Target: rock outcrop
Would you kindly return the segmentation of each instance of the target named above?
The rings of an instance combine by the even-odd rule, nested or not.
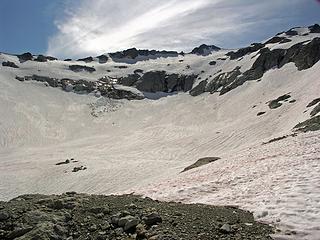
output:
[[[20,63],[23,63],[24,62],[33,60],[33,55],[29,52],[25,53],[24,53],[20,55],[17,55],[17,56],[19,59]]]
[[[4,61],[6,62],[2,62],[2,66],[6,67],[19,68],[14,62],[8,61]]]
[[[194,48],[191,52],[191,54],[204,55],[208,55],[212,53],[214,51],[218,51],[222,48],[220,48],[214,45],[209,45],[203,44],[198,47]]]
[[[103,64],[107,62],[108,60],[108,56],[104,55],[101,55],[97,57],[100,64]]]
[[[109,54],[111,58],[116,59],[121,59],[125,58],[130,59],[135,59],[139,56],[153,56],[157,55],[164,56],[169,56],[174,57],[178,56],[178,52],[174,51],[166,51],[148,50],[139,50],[135,48],[131,48],[126,50],[113,53],[111,53]]]
[[[44,62],[57,60],[57,58],[49,56],[39,55],[33,60],[39,62]]]
[[[234,52],[234,51],[229,52],[225,55],[230,56],[231,61],[232,60],[240,58],[248,54],[255,52],[259,50],[265,46],[265,44],[259,43],[253,43],[248,47],[242,48]]]
[[[212,93],[220,89],[220,95],[224,94],[248,81],[257,80],[263,77],[265,72],[273,68],[280,68],[289,63],[293,62],[299,71],[310,68],[320,60],[320,38],[317,37],[310,41],[298,43],[287,49],[280,49],[282,48],[271,50],[266,47],[260,49],[259,54],[257,58],[250,69],[242,73],[239,67],[230,72],[221,73],[208,83],[204,91]],[[245,48],[245,50],[239,50],[236,52],[232,52],[226,53],[233,59],[256,50],[256,48]],[[262,46],[260,44],[257,48]]]
[[[20,81],[28,81],[32,80],[40,82],[43,82],[49,86],[54,87],[59,87],[63,90],[67,92],[73,92],[81,94],[84,93],[99,92],[99,96],[102,96],[114,99],[140,100],[144,98],[142,94],[138,91],[132,91],[129,89],[123,89],[117,87],[107,79],[101,79],[97,81],[90,81],[81,79],[77,80],[70,79],[66,78],[60,79],[48,77],[46,76],[33,75],[29,76],[21,77],[17,76],[16,79]]]
[[[91,57],[81,58],[83,59],[79,59],[76,61],[82,61],[86,63],[93,62],[94,61],[93,57],[89,56]]]
[[[182,91],[186,92],[190,90],[197,76],[195,75],[187,75],[173,74],[169,74],[164,71],[151,71],[145,73],[141,75],[137,74],[131,74],[125,77],[120,78],[118,82],[126,86],[135,86],[138,90],[146,92],[169,92]]]
[[[91,73],[95,71],[96,71],[95,68],[82,65],[70,65],[69,68],[71,71],[78,72],[85,71]]]

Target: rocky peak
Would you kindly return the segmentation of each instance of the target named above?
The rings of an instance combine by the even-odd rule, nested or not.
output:
[[[198,47],[194,48],[191,52],[191,54],[204,55],[208,55],[212,52],[214,51],[218,51],[222,48],[220,48],[214,45],[209,45],[203,44]]]

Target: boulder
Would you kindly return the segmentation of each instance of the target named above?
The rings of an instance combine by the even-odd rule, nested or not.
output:
[[[223,225],[220,229],[221,232],[224,233],[231,233],[232,231],[232,229],[230,225],[228,224],[223,224]]]
[[[155,213],[152,213],[144,217],[143,216],[143,221],[144,221],[146,225],[151,226],[156,225],[162,222],[162,218],[159,214],[154,212]]]
[[[4,211],[0,211],[0,221],[4,221],[10,218],[10,214],[8,212]]]

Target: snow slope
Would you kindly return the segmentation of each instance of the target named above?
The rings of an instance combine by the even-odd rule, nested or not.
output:
[[[223,95],[206,93],[193,98],[187,93],[178,93],[155,100],[148,99],[133,101],[98,98],[90,94],[67,93],[57,88],[46,87],[43,83],[17,81],[14,77],[36,74],[59,78],[86,79],[92,81],[104,76],[120,77],[132,73],[135,69],[152,70],[163,70],[174,73],[198,73],[202,79],[217,74],[218,70],[230,71],[239,65],[243,71],[249,69],[255,60],[254,53],[247,55],[241,60],[219,60],[228,51],[222,50],[207,56],[188,55],[169,58],[152,59],[131,64],[108,61],[105,65],[94,62],[81,65],[94,66],[97,71],[93,73],[75,73],[69,70],[68,66],[79,62],[52,61],[44,63],[29,61],[20,64],[16,56],[0,54],[0,62],[11,60],[18,65],[18,69],[0,66],[0,200],[6,200],[24,193],[59,193],[70,191],[105,194],[131,192],[163,200],[234,205],[253,211],[259,220],[273,223],[283,231],[277,237],[288,239],[316,239],[320,234],[318,225],[320,212],[319,132],[302,134],[269,144],[261,145],[272,138],[290,134],[297,123],[309,118],[309,111],[305,106],[320,95],[320,61],[308,70],[298,71],[293,62],[279,69],[273,69],[265,73],[261,81],[250,81]],[[217,162],[180,174],[183,169],[200,158],[209,157],[221,157]],[[288,93],[296,102],[286,102],[279,108],[271,110],[266,102]],[[57,166],[54,164],[71,158],[80,162]],[[87,167],[86,171],[72,172],[73,168],[82,165]],[[213,60],[218,61],[214,67],[207,64]],[[125,64],[125,69],[113,68]],[[93,117],[93,111],[98,113],[98,117]],[[257,112],[267,112],[258,117]],[[297,234],[288,235],[288,230]]]

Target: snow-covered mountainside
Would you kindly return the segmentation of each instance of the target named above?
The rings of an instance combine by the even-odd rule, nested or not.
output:
[[[315,25],[307,28],[295,28],[271,38],[263,43],[256,43],[246,48],[227,50],[212,46],[202,45],[189,53],[134,49],[76,60],[60,60],[42,55],[36,56],[28,53],[20,55],[0,54],[0,200],[6,200],[27,193],[40,193],[49,194],[70,191],[105,194],[129,192],[146,195],[156,199],[204,203],[218,205],[235,205],[254,212],[258,219],[272,224],[282,230],[276,236],[280,239],[318,239],[320,232],[318,224],[320,220],[320,164],[319,160],[320,144],[319,130],[320,126],[320,25]],[[216,157],[211,163],[180,173],[187,167],[203,157]]]

